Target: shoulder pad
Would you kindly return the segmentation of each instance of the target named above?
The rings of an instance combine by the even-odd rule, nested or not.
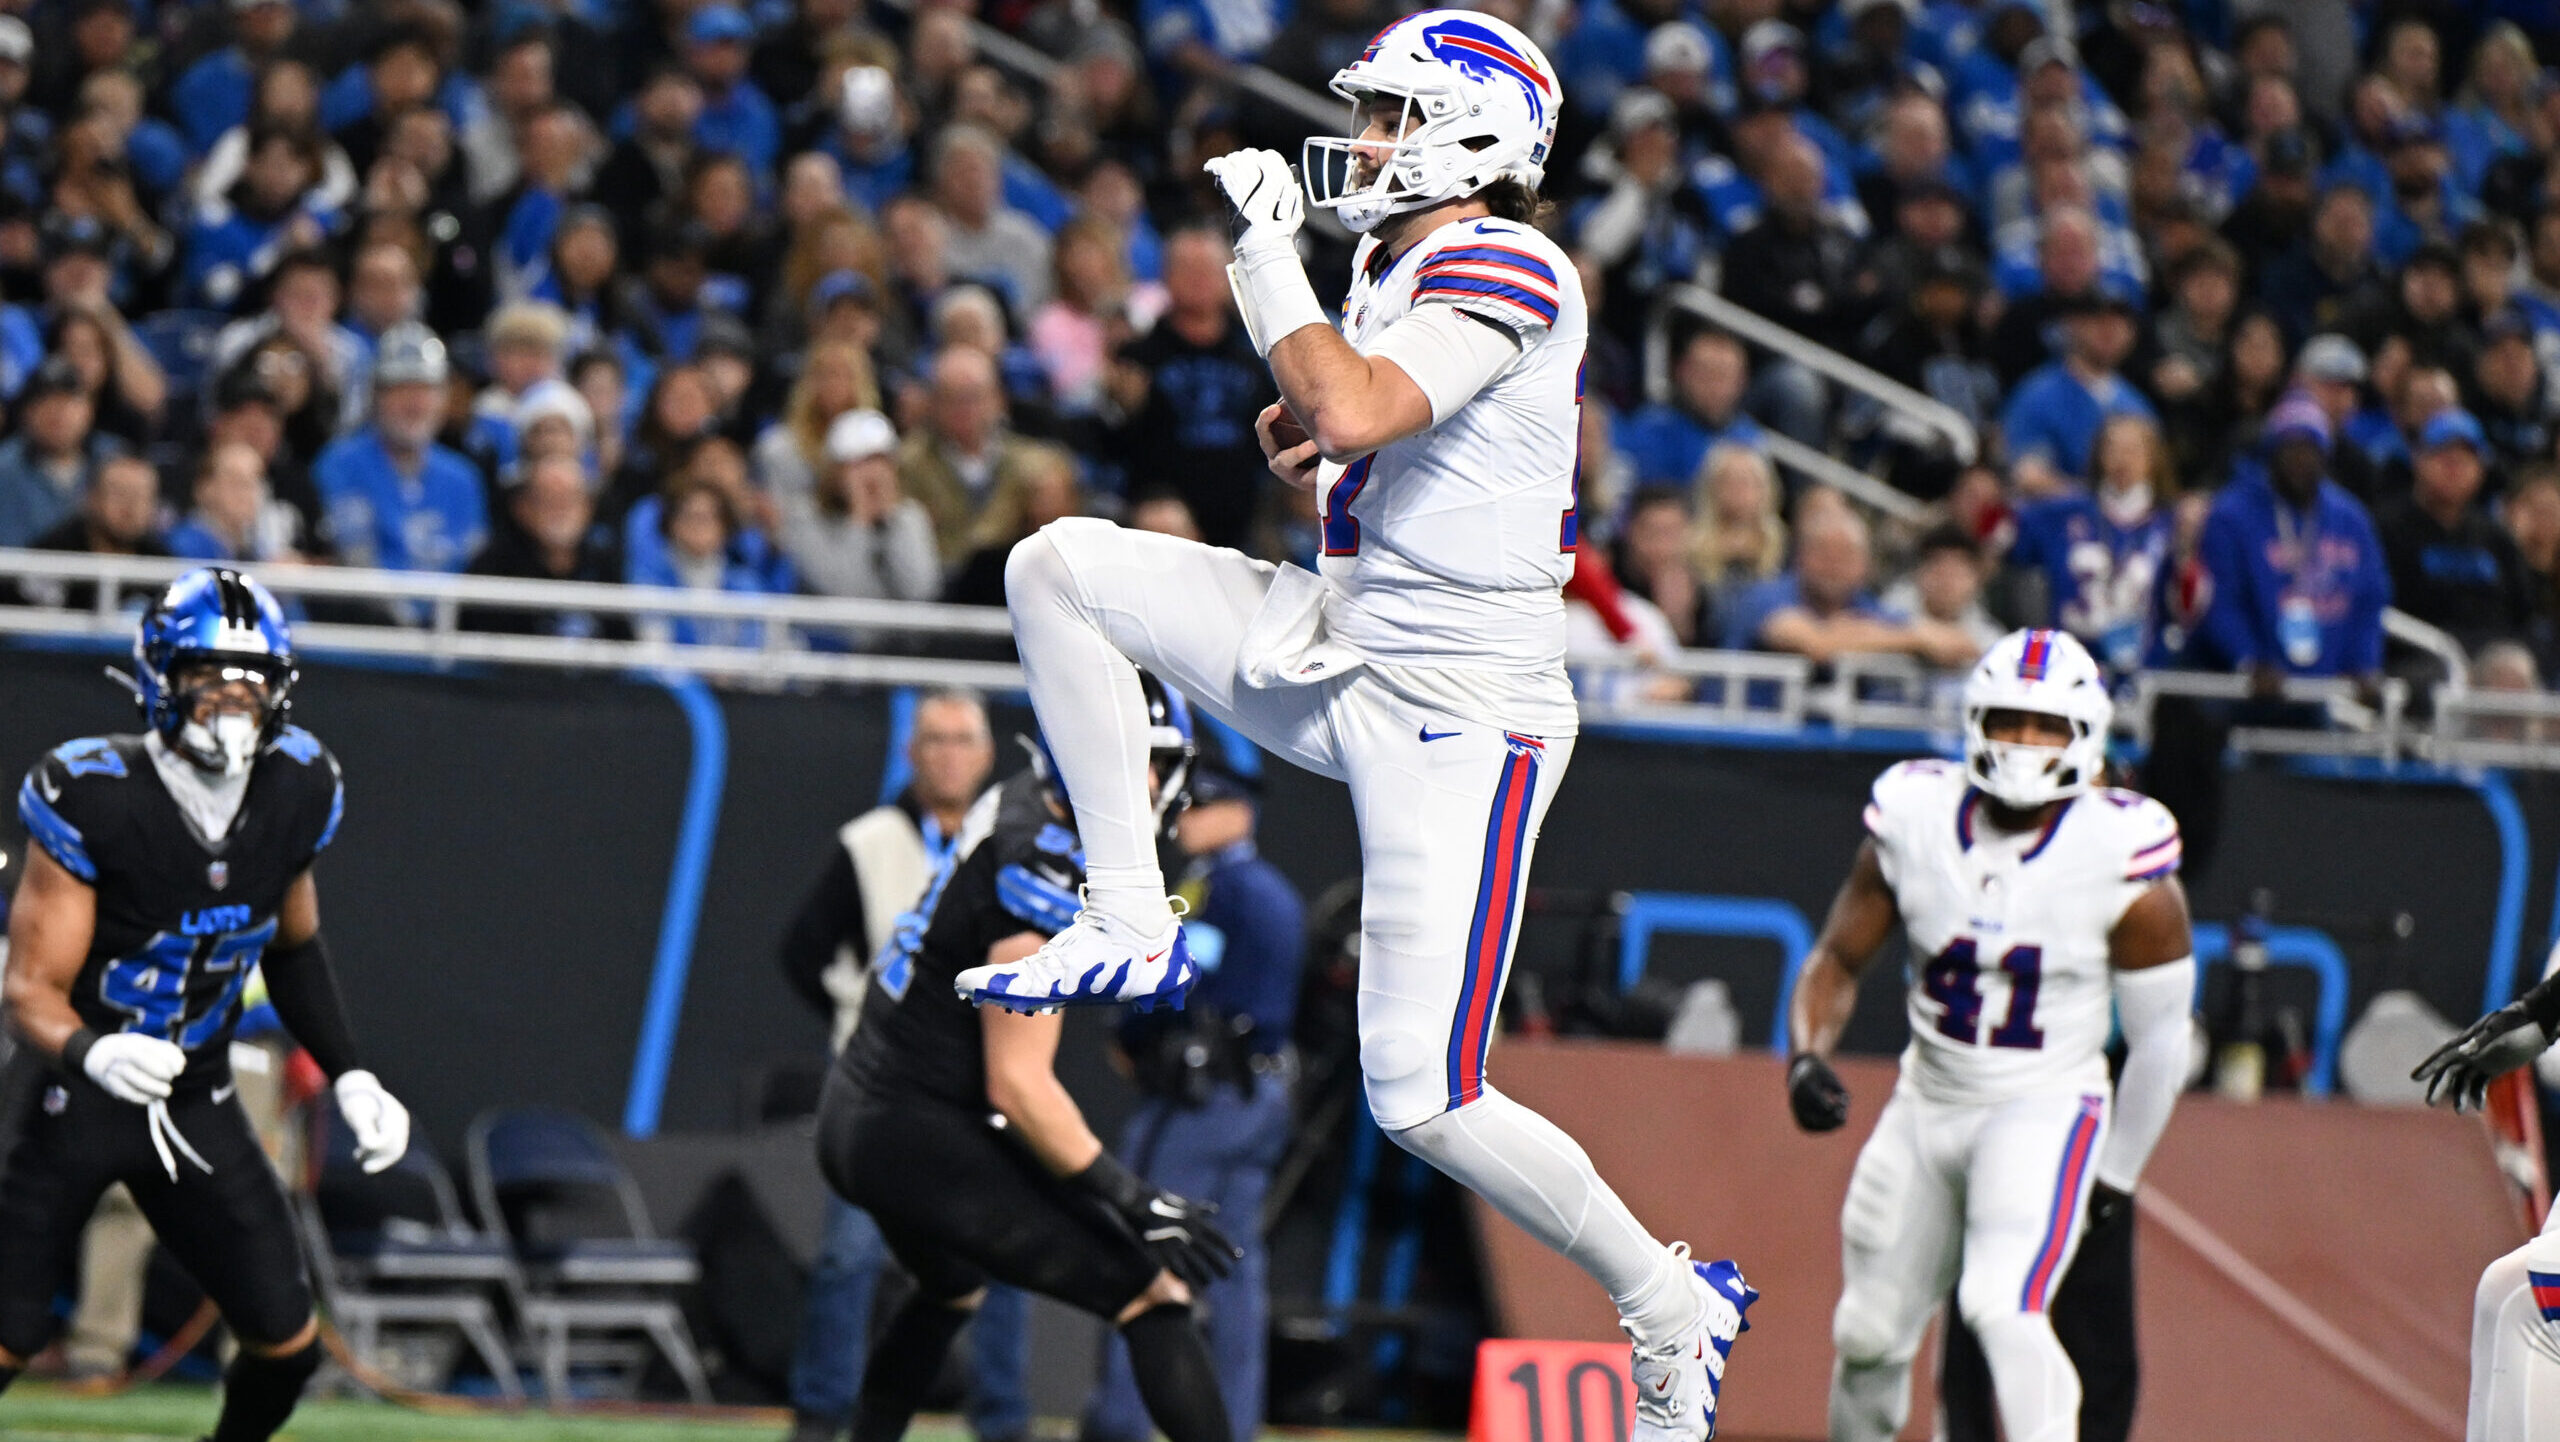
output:
[[[1964,786],[1962,768],[1956,763],[1940,758],[1922,758],[1896,763],[1880,774],[1872,785],[1865,818],[1869,833],[1880,834],[1891,821]]]
[[[1571,272],[1571,262],[1543,236],[1498,221],[1484,220],[1445,226],[1422,242],[1423,252],[1415,276],[1412,304],[1448,304],[1495,321],[1516,334],[1529,335],[1552,326],[1558,318],[1562,285],[1580,283]]]
[[[98,869],[90,849],[90,833],[97,823],[97,789],[130,778],[138,761],[113,737],[89,737],[67,742],[40,758],[25,776],[16,799],[19,818],[30,839],[74,876],[94,884]]]
[[[286,725],[270,749],[308,767],[326,755],[325,749],[312,733],[297,725]],[[333,759],[330,763],[333,769],[335,764]]]
[[[2103,787],[2093,798],[2104,803],[2102,810],[2114,824],[2125,853],[2124,880],[2142,882],[2162,879],[2178,870],[2182,858],[2183,840],[2175,817],[2161,802],[2134,791]]]

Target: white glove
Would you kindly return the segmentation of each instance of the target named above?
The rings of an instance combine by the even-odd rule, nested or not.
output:
[[[1211,159],[1203,166],[1216,180],[1246,226],[1235,247],[1238,255],[1258,258],[1282,247],[1294,251],[1294,239],[1304,220],[1304,200],[1299,182],[1282,156],[1268,149],[1247,149]]]
[[[338,1105],[353,1135],[357,1159],[366,1174],[380,1173],[398,1162],[408,1149],[411,1125],[409,1111],[388,1092],[370,1071],[353,1069],[337,1078],[333,1088]]]
[[[1258,353],[1267,357],[1279,341],[1305,326],[1330,324],[1306,277],[1294,241],[1304,218],[1304,198],[1297,179],[1279,153],[1253,148],[1208,160],[1203,167],[1213,176],[1246,225],[1227,273],[1245,328]]]
[[[119,1032],[98,1037],[90,1046],[83,1060],[83,1070],[103,1089],[120,1100],[143,1107],[166,1099],[172,1094],[173,1084],[187,1065],[187,1055],[177,1044],[140,1034]]]

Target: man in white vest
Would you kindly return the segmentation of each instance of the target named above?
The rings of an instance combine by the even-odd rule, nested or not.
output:
[[[831,1047],[841,1050],[859,1020],[869,963],[922,898],[951,851],[963,818],[990,778],[996,758],[984,703],[974,692],[933,691],[917,700],[905,754],[910,780],[894,798],[841,826],[820,878],[794,917],[781,945],[782,966],[797,992],[831,1022]],[[864,1374],[875,1285],[889,1254],[871,1217],[829,1194],[829,1224],[813,1275],[790,1387],[795,1420],[791,1442],[831,1442],[845,1433]],[[1029,1424],[1020,1381],[1021,1345],[1005,1345],[1006,1333],[1019,1334],[1022,1311],[1018,1305],[980,1316],[970,1420],[982,1442],[1007,1442]]]

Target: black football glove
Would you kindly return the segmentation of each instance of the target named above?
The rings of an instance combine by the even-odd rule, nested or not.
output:
[[[2093,1230],[2106,1226],[2131,1212],[2132,1199],[2130,1194],[2093,1179],[2087,1211],[2088,1226]]]
[[[2411,1074],[2413,1079],[2427,1084],[2426,1100],[2431,1106],[2450,1101],[2457,1111],[2481,1110],[2488,1086],[2499,1077],[2530,1064],[2550,1048],[2560,1027],[2560,990],[2547,982],[2525,997],[2486,1015],[2425,1059]]]
[[[1147,1183],[1105,1152],[1072,1180],[1105,1202],[1157,1264],[1197,1291],[1229,1273],[1242,1256],[1241,1251],[1207,1219],[1218,1211],[1214,1203],[1194,1202]]]
[[[1797,1053],[1790,1061],[1787,1074],[1789,1100],[1795,1123],[1807,1133],[1824,1133],[1843,1127],[1849,1118],[1850,1098],[1848,1089],[1828,1062],[1814,1053]]]

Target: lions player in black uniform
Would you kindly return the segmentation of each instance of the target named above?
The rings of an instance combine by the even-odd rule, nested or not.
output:
[[[0,1388],[50,1339],[53,1300],[70,1273],[83,1228],[103,1191],[122,1181],[164,1244],[201,1285],[239,1341],[212,1442],[265,1442],[288,1417],[320,1360],[311,1290],[285,1196],[234,1094],[228,1054],[249,972],[262,966],[271,1001],[289,1030],[327,1073],[367,1170],[388,1168],[407,1149],[408,1114],[359,1063],[322,941],[312,864],[340,826],[344,797],[336,762],[309,732],[285,723],[295,671],[288,630],[272,595],[237,572],[211,568],[179,577],[142,618],[133,652],[144,733],[75,739],[41,758],[21,785],[17,809],[33,843],[11,914],[6,1003],[21,1045],[12,1065],[42,1072],[0,1092],[25,1099],[17,1141],[0,1167]]]
[[[954,993],[960,970],[1025,958],[1077,915],[1083,851],[1045,751],[1035,743],[1033,766],[983,795],[967,816],[951,856],[874,962],[860,1024],[837,1062],[820,1112],[819,1161],[832,1187],[871,1214],[919,1289],[875,1346],[855,1415],[853,1442],[892,1442],[904,1433],[948,1346],[991,1279],[1045,1294],[1115,1322],[1128,1343],[1142,1400],[1171,1442],[1233,1442],[1208,1350],[1191,1319],[1192,1292],[1232,1268],[1237,1251],[1205,1218],[1209,1210],[1148,1185],[1109,1156],[1052,1070],[1062,1026],[1059,1017],[974,1009]],[[1191,746],[1188,710],[1181,698],[1143,675],[1159,818],[1181,799]]]

